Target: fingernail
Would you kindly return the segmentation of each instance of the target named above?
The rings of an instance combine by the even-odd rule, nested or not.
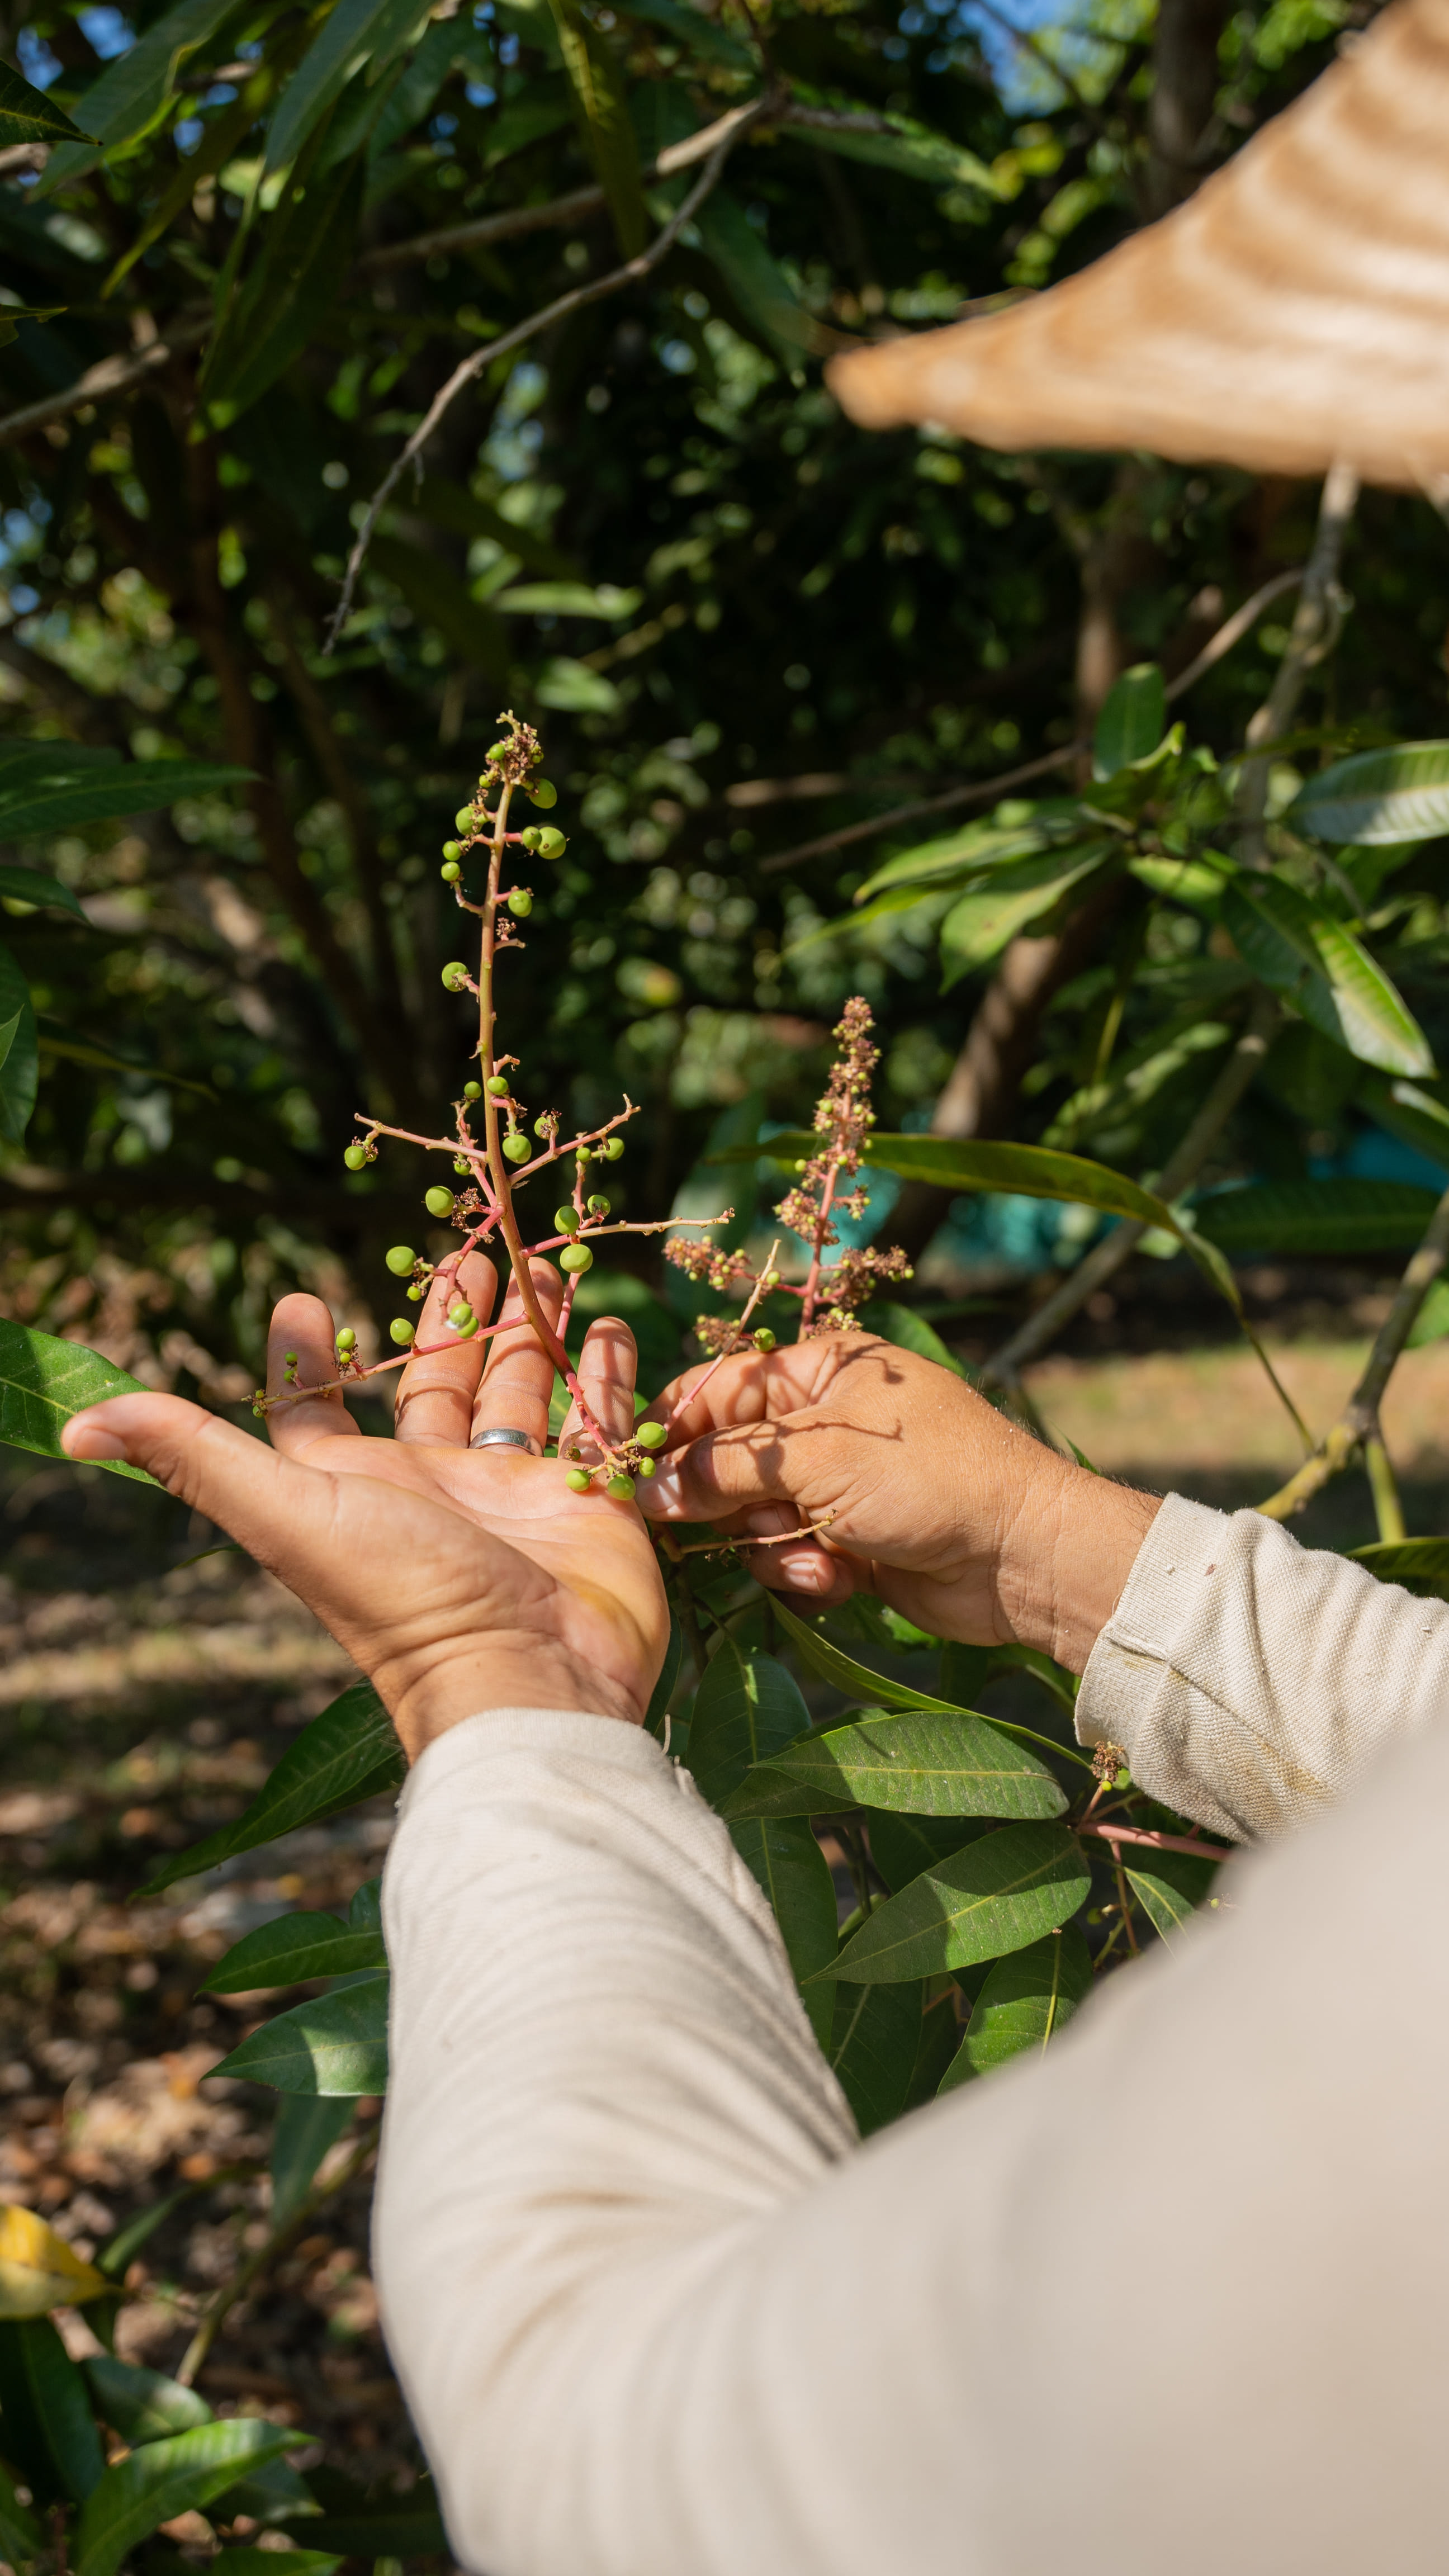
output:
[[[61,1444],[67,1456],[77,1461],[128,1460],[128,1451],[125,1442],[113,1432],[98,1425],[81,1422],[66,1424],[61,1435]]]

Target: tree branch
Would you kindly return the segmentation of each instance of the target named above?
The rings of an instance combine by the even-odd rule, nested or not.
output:
[[[96,363],[70,386],[0,419],[0,446],[13,445],[33,432],[104,396],[123,392],[161,373],[176,354],[200,345],[211,333],[214,317],[209,314],[178,321],[170,330],[167,340],[155,340],[142,350],[120,353]]]
[[[1342,546],[1357,500],[1360,479],[1352,468],[1336,463],[1325,476],[1314,543],[1302,577],[1302,589],[1286,651],[1268,697],[1250,721],[1245,739],[1249,754],[1285,736],[1309,673],[1333,649],[1349,602],[1337,582]],[[1244,864],[1262,869],[1269,864],[1264,824],[1272,765],[1268,756],[1245,761],[1238,782],[1236,805],[1244,826],[1237,853]]]

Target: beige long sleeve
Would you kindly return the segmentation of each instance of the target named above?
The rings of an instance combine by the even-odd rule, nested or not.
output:
[[[1351,1795],[1275,1850],[1232,1863],[1227,1904],[1180,1946],[1114,1977],[1040,2063],[1006,2068],[857,2148],[847,2110],[815,2050],[764,1905],[721,1827],[651,1740],[612,1720],[521,1709],[475,1717],[434,1745],[411,1776],[383,1893],[394,1980],[393,2064],[375,2235],[385,2325],[463,2563],[483,2576],[1121,2576],[1439,2576],[1449,2513],[1449,2228],[1444,2223],[1449,1955],[1440,1920],[1449,1800],[1449,1619],[1333,1560],[1317,1570],[1283,1535],[1170,1505],[1148,1541],[1081,1716],[1128,1745],[1136,1774],[1184,1806],[1262,1833],[1364,1770]],[[1213,1586],[1207,1615],[1177,1565]],[[1188,1555],[1183,1512],[1210,1555]]]

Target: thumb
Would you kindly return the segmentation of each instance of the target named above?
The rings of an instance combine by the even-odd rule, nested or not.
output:
[[[803,1502],[810,1469],[812,1444],[804,1435],[805,1426],[784,1419],[711,1433],[660,1459],[653,1480],[640,1485],[636,1498],[650,1518],[713,1520],[756,1504],[774,1501]]]
[[[241,1430],[187,1400],[161,1394],[129,1394],[113,1398],[75,1415],[61,1431],[64,1454],[76,1461],[122,1460],[147,1470],[170,1492],[224,1527],[260,1560],[271,1561],[270,1541],[280,1537],[300,1498],[296,1488],[311,1486],[309,1472]]]

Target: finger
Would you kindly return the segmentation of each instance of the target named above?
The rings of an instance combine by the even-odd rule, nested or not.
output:
[[[743,1550],[750,1571],[762,1586],[788,1595],[800,1595],[813,1609],[843,1603],[858,1589],[869,1588],[867,1571],[847,1556],[834,1554],[812,1539]]]
[[[482,1325],[490,1319],[497,1289],[494,1263],[477,1251],[468,1253],[447,1275],[436,1273],[421,1312],[416,1341],[422,1345],[405,1368],[399,1386],[394,1429],[397,1440],[467,1448],[474,1404],[488,1346],[476,1337],[462,1339],[447,1324],[448,1309],[465,1297]]]
[[[671,1449],[719,1429],[764,1421],[799,1411],[816,1401],[841,1364],[838,1346],[829,1340],[813,1340],[760,1355],[749,1346],[720,1364],[711,1361],[683,1372],[648,1406],[648,1417],[669,1422]],[[880,1345],[863,1334],[850,1337],[856,1354]]]
[[[314,1296],[298,1292],[284,1296],[273,1312],[268,1336],[266,1392],[270,1400],[266,1426],[273,1448],[298,1457],[319,1437],[361,1436],[359,1425],[348,1415],[340,1387],[332,1316],[324,1301]],[[309,1396],[304,1392],[310,1387],[319,1391]]]
[[[505,1328],[495,1336],[472,1416],[471,1437],[484,1429],[509,1428],[523,1431],[542,1449],[546,1444],[555,1370],[551,1356],[543,1349],[526,1314],[516,1280],[510,1277],[500,1319]],[[562,1303],[564,1283],[552,1265],[540,1259],[529,1262],[531,1282],[547,1322],[555,1328]]]
[[[655,1477],[638,1496],[648,1516],[685,1520],[719,1520],[722,1515],[770,1502],[799,1503],[805,1499],[813,1462],[819,1455],[823,1429],[811,1415],[804,1413],[778,1421],[749,1424],[700,1438],[661,1456]]]
[[[289,1528],[304,1518],[318,1479],[294,1459],[190,1402],[172,1396],[139,1394],[112,1398],[73,1417],[62,1429],[62,1448],[75,1461],[124,1461],[148,1471],[168,1490],[223,1527],[260,1562],[275,1565]]]
[[[595,1420],[613,1443],[626,1439],[634,1426],[637,1349],[631,1329],[618,1318],[602,1317],[591,1324],[584,1340],[577,1374],[585,1401]],[[597,1455],[597,1443],[585,1435],[577,1401],[571,1406],[560,1437],[560,1453],[577,1444],[590,1460]]]

